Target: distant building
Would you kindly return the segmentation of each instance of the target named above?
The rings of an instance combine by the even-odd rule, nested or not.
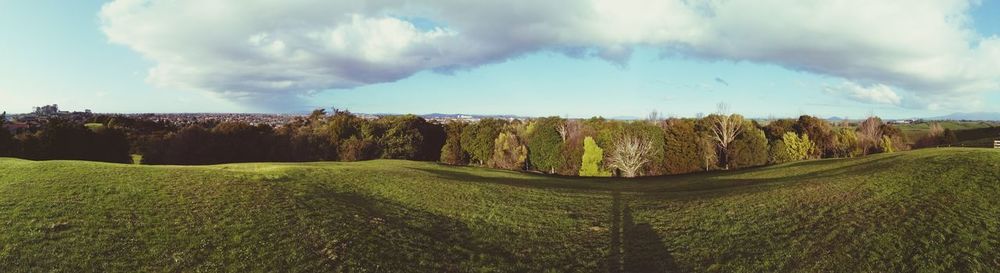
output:
[[[53,104],[51,105],[47,105],[39,107],[34,107],[34,109],[33,114],[38,115],[45,116],[59,114],[58,104]]]

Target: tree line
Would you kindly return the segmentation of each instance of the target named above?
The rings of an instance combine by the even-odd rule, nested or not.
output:
[[[58,159],[71,160],[83,160],[122,163],[128,163],[132,161],[130,153],[130,145],[124,130],[102,126],[97,128],[87,128],[81,123],[59,118],[49,119],[40,130],[12,134],[3,126],[6,121],[5,117],[0,116],[0,157],[16,157],[35,160],[54,160]]]
[[[169,164],[190,165],[247,162],[352,161],[376,159],[397,159],[433,161],[456,165],[476,165],[505,169],[571,176],[614,176],[631,177],[676,174],[723,169],[736,169],[808,159],[850,157],[909,149],[907,137],[897,128],[872,116],[857,124],[837,123],[806,115],[793,119],[781,119],[762,124],[725,111],[722,105],[717,113],[700,118],[659,118],[656,114],[645,120],[631,121],[610,120],[598,117],[587,119],[569,119],[550,117],[523,120],[483,119],[476,122],[451,121],[443,124],[435,123],[413,115],[390,116],[366,120],[347,111],[317,110],[282,127],[232,122],[207,122],[180,127],[170,123],[120,116],[98,116],[89,121],[105,125],[95,130],[79,124],[53,119],[37,131],[12,135],[0,129],[0,156],[12,156],[33,159],[74,159],[129,163],[129,154],[142,154],[142,164]],[[917,142],[921,145],[932,145],[946,142],[953,132],[935,129],[926,137]]]

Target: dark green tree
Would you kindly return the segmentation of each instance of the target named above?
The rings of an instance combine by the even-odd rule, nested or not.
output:
[[[689,119],[668,119],[664,124],[665,166],[667,173],[676,174],[694,172],[700,170],[702,164],[698,152],[698,137],[695,131],[694,121]]]
[[[494,147],[495,141],[508,122],[499,119],[487,118],[469,125],[462,133],[461,143],[462,149],[470,155],[472,159],[482,165],[488,163],[493,157]]]
[[[446,140],[441,150],[440,161],[446,164],[459,165],[463,165],[468,163],[468,156],[466,152],[462,150],[461,143],[462,132],[466,126],[465,123],[457,121],[451,121],[445,125],[446,136]]]
[[[562,157],[561,155],[563,140],[558,128],[564,127],[564,120],[558,117],[547,117],[538,119],[534,121],[528,126],[527,147],[531,165],[536,170],[548,173],[554,173],[556,168],[562,165]]]
[[[769,150],[768,141],[763,130],[759,129],[748,121],[746,128],[733,142],[728,152],[730,153],[729,157],[731,167],[738,168],[743,168],[767,164],[768,160],[768,154]]]

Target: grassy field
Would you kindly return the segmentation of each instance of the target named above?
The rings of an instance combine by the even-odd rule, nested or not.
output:
[[[977,121],[979,122],[942,121],[937,122],[927,122],[912,124],[908,124],[894,125],[902,130],[909,140],[910,144],[913,144],[928,134],[931,124],[936,123],[940,124],[943,128],[952,130],[956,132],[958,142],[952,145],[956,147],[992,147],[992,140],[1000,137],[1000,125],[995,122]]]
[[[470,167],[444,166],[432,163],[383,160],[351,163],[241,164],[190,167],[125,165],[69,161],[38,162],[0,158],[0,267],[5,272],[338,272],[650,272],[673,271],[744,272],[781,271],[826,272],[991,272],[1000,266],[1000,150],[951,148],[920,150],[861,158],[807,161],[748,170],[626,180],[607,178],[561,178]]]

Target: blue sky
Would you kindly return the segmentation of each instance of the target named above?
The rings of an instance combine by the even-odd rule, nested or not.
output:
[[[527,6],[541,23],[559,31],[539,34],[522,43],[507,42],[534,33],[522,31],[492,35],[495,28],[518,29],[490,21],[492,10],[475,21],[387,6],[384,11],[367,14],[352,6],[328,6],[329,12],[351,14],[343,20],[309,19],[308,12],[291,7],[259,20],[270,24],[214,21],[220,11],[234,17],[255,15],[255,9],[230,10],[230,6],[135,5],[129,1],[0,1],[0,15],[0,111],[29,112],[33,106],[55,103],[68,110],[91,109],[98,112],[301,112],[312,108],[333,106],[366,113],[465,113],[587,117],[642,116],[653,110],[672,116],[690,116],[714,111],[716,103],[727,102],[733,111],[752,117],[812,115],[858,117],[871,113],[890,118],[933,116],[955,112],[1000,111],[1000,72],[957,74],[923,72],[903,65],[937,56],[937,51],[955,49],[954,44],[931,45],[925,50],[911,53],[917,58],[893,60],[914,41],[959,37],[951,34],[972,31],[954,43],[971,45],[972,50],[940,53],[984,59],[995,55],[974,50],[978,44],[990,44],[1000,32],[1000,1],[973,2],[969,7],[931,6],[899,20],[925,22],[937,15],[965,14],[972,21],[925,26],[941,30],[926,37],[909,35],[920,27],[880,29],[883,37],[871,37],[866,30],[839,23],[813,22],[812,28],[802,30],[801,41],[766,32],[768,25],[784,18],[789,22],[802,19],[791,14],[745,29],[732,27],[732,21],[746,26],[745,18],[726,17],[725,7],[714,7],[718,18],[707,19],[687,14],[696,20],[711,20],[717,29],[705,30],[710,39],[685,38],[673,32],[659,36],[646,35],[685,22],[631,21],[615,17],[600,17],[609,23],[601,26],[561,25],[565,12]],[[343,40],[346,46],[317,49],[294,43],[316,30],[330,30],[332,37]],[[259,55],[232,45],[245,45],[249,40],[254,46],[314,52],[306,57]],[[162,30],[179,24],[155,13],[194,11],[205,11],[204,17],[190,15],[191,26]],[[738,45],[740,50],[724,49],[733,33],[719,30],[739,31],[736,36],[761,34],[761,40]],[[871,65],[864,62],[873,52],[883,54],[900,65]],[[971,63],[942,63],[999,70],[1000,59]],[[818,32],[834,34],[828,44],[814,45],[807,35]],[[286,19],[294,17],[317,27],[282,29]],[[618,24],[640,28],[639,34],[617,35]],[[421,10],[449,10],[449,4],[429,4]],[[829,50],[829,44],[849,44],[850,48]],[[857,12],[858,18],[886,18]],[[412,40],[385,39],[386,33]],[[855,52],[851,48],[873,48],[871,52]],[[412,17],[382,15],[412,12]],[[351,27],[363,30],[338,36]],[[836,15],[837,9],[815,11]],[[569,37],[547,39],[567,32]],[[383,36],[363,36],[377,31]],[[795,51],[809,54],[790,57]],[[135,31],[160,28],[159,32]],[[352,45],[376,45],[368,48]]]

